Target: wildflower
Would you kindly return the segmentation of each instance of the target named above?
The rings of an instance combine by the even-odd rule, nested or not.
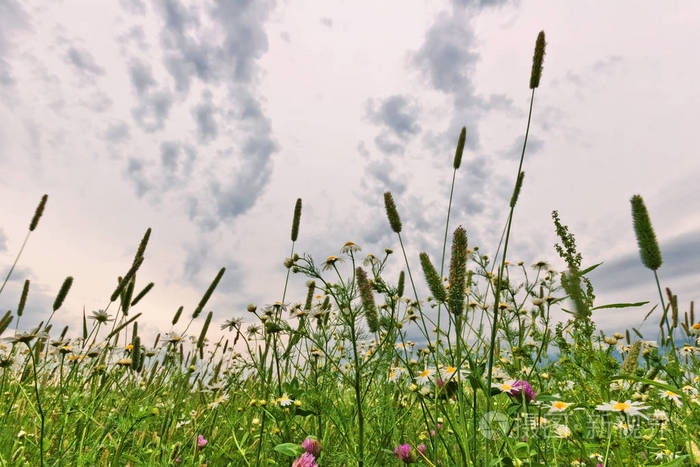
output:
[[[197,440],[197,445],[200,449],[204,447],[209,442],[202,436],[204,435],[199,434]]]
[[[421,384],[425,384],[429,383],[432,377],[435,373],[435,369],[428,368],[421,371],[416,378],[416,381]]]
[[[284,395],[276,400],[277,404],[278,402],[281,407],[286,407],[293,404],[293,400],[289,398],[285,393]]]
[[[311,454],[315,457],[319,456],[321,452],[321,444],[317,439],[308,437],[301,443],[301,445],[307,453]]]
[[[119,359],[116,364],[120,366],[131,366],[132,362],[132,360],[130,359]]]
[[[668,416],[666,412],[662,410],[654,410],[653,414],[651,416],[652,419],[660,422],[664,422],[668,421]]]
[[[596,410],[603,411],[608,411],[624,413],[628,415],[634,416],[638,415],[647,418],[640,411],[648,408],[648,406],[644,406],[642,402],[632,402],[628,400],[624,402],[620,402],[613,400],[606,404],[601,404],[596,406]]]
[[[87,318],[97,321],[99,323],[104,323],[111,320],[110,319],[108,313],[104,310],[100,310],[96,311],[93,311],[91,315]]]
[[[700,322],[693,324],[690,328],[690,332],[695,335],[700,335]]]
[[[293,462],[292,467],[318,467],[314,455],[306,451],[301,457],[297,459]]]
[[[342,259],[335,256],[330,256],[324,261],[322,270],[327,270],[332,269],[337,262],[342,262]]]
[[[363,265],[368,267],[370,266],[374,266],[379,264],[379,261],[377,257],[372,254],[368,254],[366,258],[363,261]]]
[[[511,389],[509,393],[514,399],[520,400],[523,393],[523,391],[528,402],[533,402],[536,398],[536,394],[529,383],[524,380],[518,380],[513,383]]]
[[[440,372],[443,378],[448,381],[453,378],[458,381],[460,376],[465,376],[468,370],[463,369],[457,370],[457,368],[452,366],[447,366],[449,367],[441,368]]]
[[[564,425],[557,425],[555,429],[555,430],[557,437],[562,439],[569,438],[572,436],[572,431],[568,426]]]
[[[538,271],[545,270],[549,269],[550,265],[546,262],[541,260],[532,265],[532,269],[533,268]]]
[[[341,252],[345,254],[353,253],[361,250],[361,248],[353,242],[349,241],[345,243],[341,249]]]
[[[402,444],[395,447],[395,458],[400,460],[407,464],[416,462],[417,458],[415,451],[412,451],[410,444]]]
[[[682,391],[686,394],[691,396],[695,395],[696,397],[698,394],[698,390],[695,388],[689,385],[686,385],[682,387]]]
[[[659,395],[663,398],[669,399],[669,400],[673,401],[676,405],[680,407],[682,404],[680,400],[680,395],[671,391],[667,390],[662,390]]]
[[[228,329],[229,331],[240,328],[241,323],[241,319],[239,318],[233,318],[228,320],[227,320],[221,325],[221,329],[224,330]]]
[[[686,357],[692,356],[694,352],[698,350],[694,347],[686,344],[683,347],[680,351],[681,354]]]
[[[176,344],[180,342],[182,340],[182,336],[179,335],[173,332],[170,332],[165,335],[165,342],[172,344]]]
[[[551,403],[550,412],[562,412],[568,408],[571,404],[566,402],[560,401],[555,401]]]

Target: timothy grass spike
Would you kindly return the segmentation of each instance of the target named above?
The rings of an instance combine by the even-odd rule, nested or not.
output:
[[[53,311],[57,310],[61,307],[66,296],[71,287],[74,278],[70,276],[65,279],[53,304]]]
[[[388,219],[392,229],[396,233],[401,233],[402,226],[398,212],[392,196],[390,192],[385,192],[384,195],[385,207],[387,214]]]
[[[356,273],[357,281],[360,292],[360,295],[369,330],[374,333],[378,331],[379,327],[378,315],[371,287],[365,271],[360,267],[356,267]]]
[[[298,198],[296,202],[294,210],[292,227],[291,234],[291,239],[293,243],[297,240],[298,236],[302,206],[302,199]]]
[[[20,299],[17,310],[17,315],[18,317],[22,316],[26,303],[29,288],[30,282],[29,280],[25,280],[22,293]]]
[[[449,311],[456,315],[461,314],[464,307],[464,302],[466,294],[465,289],[466,276],[467,248],[468,244],[466,230],[460,226],[454,231],[453,239],[449,275],[449,282],[450,286],[448,303]]]
[[[131,302],[130,306],[133,307],[153,288],[154,284],[153,282],[150,282]]]
[[[462,160],[463,154],[466,138],[466,127],[462,127],[459,138],[455,154],[453,161],[453,167],[455,170],[459,169]]]
[[[634,195],[631,200],[633,222],[642,261],[645,266],[652,270],[656,270],[662,265],[662,258],[658,243],[651,223],[647,209],[641,196],[639,195]]]
[[[219,282],[225,271],[225,267],[222,267],[206,291],[193,313],[192,319],[196,319],[199,315],[206,304],[210,298],[214,290],[217,286]]]
[[[426,281],[433,296],[438,302],[444,303],[447,299],[447,293],[441,280],[440,277],[426,253],[424,252],[419,254],[421,264],[426,280]]]
[[[48,196],[46,193],[42,197],[40,202],[35,211],[34,215],[32,219],[29,227],[29,231],[33,231],[35,230],[42,215],[44,211]]]
[[[545,41],[545,32],[541,30],[537,37],[532,66],[530,81],[530,88],[534,89],[539,86],[543,65],[543,60],[545,53],[546,42]]]

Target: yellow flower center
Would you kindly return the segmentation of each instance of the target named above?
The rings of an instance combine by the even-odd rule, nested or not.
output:
[[[620,411],[623,412],[628,409],[632,407],[631,404],[630,404],[623,402],[619,402],[613,405],[612,404],[612,409],[616,411]]]
[[[670,398],[674,397],[678,397],[678,394],[675,393],[671,391],[666,391],[664,392],[665,396],[666,396]]]
[[[430,371],[428,370],[424,370],[420,372],[419,376],[422,377],[426,377],[430,375]]]
[[[458,370],[454,367],[449,366],[451,367],[446,368],[445,372],[448,374],[452,374],[456,372]]]
[[[501,386],[501,390],[506,391],[508,391],[512,389],[512,385],[506,384],[502,384]]]
[[[564,409],[568,407],[569,405],[569,404],[562,401],[557,401],[553,403],[552,406],[557,409]]]

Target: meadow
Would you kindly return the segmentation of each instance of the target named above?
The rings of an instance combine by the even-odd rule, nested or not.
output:
[[[120,274],[104,309],[87,312],[76,325],[56,330],[51,322],[71,288],[73,278],[68,276],[40,325],[22,332],[22,317],[31,287],[27,279],[15,308],[0,317],[0,418],[0,464],[16,466],[170,465],[209,466],[371,466],[417,464],[429,466],[632,465],[700,465],[700,376],[698,358],[700,327],[692,305],[683,311],[677,297],[658,280],[662,257],[643,198],[633,195],[630,205],[642,263],[650,270],[649,285],[658,291],[659,302],[598,304],[588,274],[600,264],[586,265],[573,236],[556,211],[552,212],[553,227],[560,241],[553,246],[568,268],[559,272],[543,261],[530,265],[507,257],[511,227],[520,191],[525,188],[524,164],[535,93],[540,84],[546,45],[543,31],[537,37],[529,86],[531,97],[525,137],[499,246],[490,256],[468,241],[468,228],[449,226],[455,176],[461,165],[467,130],[462,128],[452,162],[452,181],[445,225],[435,232],[443,239],[440,259],[412,251],[391,192],[384,195],[388,229],[395,232],[400,249],[369,253],[353,242],[340,243],[336,255],[319,260],[296,251],[302,217],[302,199],[294,205],[284,292],[266,304],[249,304],[244,319],[230,319],[221,326],[222,338],[209,338],[214,311],[204,311],[226,269],[221,269],[192,312],[181,306],[153,341],[145,342],[139,332],[140,305],[154,285],[139,278],[151,231],[147,229],[130,264]],[[657,339],[646,338],[634,327],[607,335],[596,328],[592,315],[602,309],[634,310],[643,318],[659,320]],[[2,294],[49,201],[45,194],[32,217],[25,239],[0,289]],[[291,274],[306,277],[305,290],[287,291]],[[396,278],[385,272],[390,263],[403,269]],[[555,309],[568,313],[565,322],[551,319]],[[409,268],[419,258],[421,271]],[[431,294],[419,296],[424,283]]]

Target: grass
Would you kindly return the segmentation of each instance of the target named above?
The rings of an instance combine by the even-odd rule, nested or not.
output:
[[[223,336],[215,341],[207,338],[214,313],[199,317],[225,271],[222,267],[190,317],[180,307],[167,328],[147,345],[139,334],[137,307],[153,285],[135,286],[151,232],[148,228],[127,271],[120,278],[104,309],[84,316],[75,333],[54,330],[51,321],[70,291],[72,277],[66,279],[46,320],[27,332],[18,331],[30,285],[26,280],[17,308],[0,318],[0,333],[7,336],[0,348],[0,465],[94,465],[367,466],[415,463],[430,465],[699,465],[700,387],[697,340],[700,330],[692,307],[682,314],[670,289],[665,304],[657,274],[662,259],[641,197],[633,197],[633,215],[643,261],[653,271],[661,301],[659,339],[646,339],[634,327],[608,336],[596,329],[591,315],[600,308],[637,308],[647,303],[597,305],[587,274],[599,265],[584,267],[573,236],[554,211],[554,228],[560,240],[555,249],[569,267],[562,274],[541,261],[531,266],[506,259],[514,212],[523,183],[526,136],[500,245],[492,259],[468,243],[467,232],[459,226],[454,232],[450,256],[446,257],[455,173],[460,167],[465,138],[463,129],[455,156],[439,268],[425,255],[406,251],[398,207],[390,193],[384,194],[389,226],[396,234],[401,251],[364,255],[358,245],[347,241],[338,254],[318,263],[311,256],[295,254],[301,214],[301,199],[295,204],[287,272],[280,301],[263,306],[249,305],[247,320],[231,319],[222,325]],[[539,36],[534,54],[527,136],[544,54],[544,36]],[[289,274],[307,276],[303,302],[287,302]],[[46,205],[45,195],[30,224],[30,229],[0,291],[4,289]],[[421,257],[423,278],[409,267],[408,255]],[[406,267],[397,280],[385,272],[392,261]],[[550,316],[559,308],[571,314],[566,322],[554,322]],[[420,297],[416,283],[425,279],[431,296]]]

